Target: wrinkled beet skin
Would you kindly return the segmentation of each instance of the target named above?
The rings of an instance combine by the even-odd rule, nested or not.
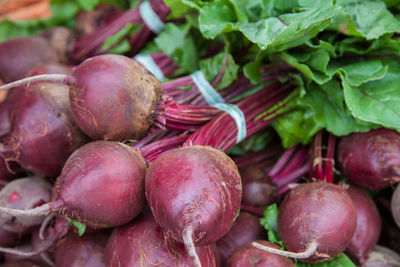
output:
[[[400,160],[400,134],[392,130],[382,128],[363,133],[357,133],[341,138],[338,148],[338,159],[340,167],[349,180],[353,183],[365,188],[372,190],[379,190],[389,186],[399,180]]]
[[[192,146],[177,149],[164,154],[155,160],[147,170],[145,186],[147,202],[158,224],[167,229],[166,233],[182,243],[182,229],[191,226],[193,231],[193,241],[198,246],[207,245],[215,242],[227,233],[233,224],[240,206],[242,190],[240,176],[236,164],[225,154],[215,148],[199,146]]]
[[[94,140],[102,139],[109,140],[121,140],[134,139],[138,140],[146,134],[149,127],[152,124],[156,105],[160,99],[162,90],[161,86],[157,79],[138,63],[127,57],[116,55],[102,55],[88,59],[75,68],[73,73],[76,83],[70,90],[71,105],[75,121],[84,132]]]
[[[51,49],[48,43],[44,38],[38,37],[21,37],[2,42],[0,45],[0,78],[6,83],[7,83],[24,78],[30,70],[40,64],[53,62],[54,63],[58,61],[57,55]]]
[[[272,266],[277,267],[293,267],[295,266],[292,260],[283,256],[263,251],[255,247],[250,243],[248,243],[235,250],[235,251],[228,260],[226,267],[268,267]],[[256,242],[262,245],[278,249],[280,249],[279,246],[268,241],[258,240]]]
[[[243,192],[242,200],[242,204],[255,207],[268,206],[275,202],[277,194],[276,191],[277,191],[276,187],[271,182],[268,176],[259,169],[254,167],[249,167],[245,168],[241,168],[240,173],[242,178]]]
[[[86,234],[80,237],[74,233],[71,233],[63,239],[57,243],[57,247],[54,254],[55,264],[58,267],[105,267],[105,247],[109,236],[108,232],[100,232],[93,234]]]
[[[55,184],[55,199],[60,199],[64,202],[65,208],[65,216],[84,223],[93,228],[106,228],[118,226],[128,222],[140,213],[143,207],[144,201],[144,180],[146,168],[146,164],[143,158],[131,148],[121,143],[106,141],[95,141],[87,144],[78,149],[69,158]]]
[[[266,231],[261,225],[257,217],[247,212],[241,211],[239,215],[231,229],[224,237],[218,240],[216,244],[219,250],[221,259],[221,262],[224,266],[226,261],[236,248],[244,245],[249,242],[260,239],[266,239],[267,235]]]
[[[193,267],[193,261],[187,253],[183,244],[171,239],[164,239],[163,229],[156,224],[150,212],[145,212],[140,217],[128,224],[117,228],[113,231],[106,248],[106,266],[111,267],[152,266],[168,266]],[[206,246],[196,247],[196,251],[199,257],[200,261],[204,267],[215,267],[219,266],[219,259],[217,250],[214,244]]]
[[[28,87],[18,87],[13,94],[12,101],[15,104],[10,115],[11,121],[10,133],[5,142],[5,147],[2,152],[2,156],[7,160],[14,160],[25,169],[41,176],[55,176],[59,174],[65,162],[70,154],[77,148],[86,142],[87,138],[77,126],[72,118],[69,102],[68,91],[68,86],[54,83],[41,83],[39,84],[33,84]]]
[[[329,254],[330,258],[314,255],[301,261],[309,263],[314,263],[326,261],[337,256],[345,250],[355,232],[356,226],[356,212],[354,204],[346,190],[336,185],[316,182],[316,183],[301,184],[289,192],[282,203],[279,209],[278,220],[278,232],[284,244],[289,251],[297,252],[301,252],[305,250],[308,244],[314,241],[318,241],[317,253]]]
[[[368,254],[377,243],[381,234],[382,222],[379,212],[374,202],[365,191],[360,188],[351,185],[347,190],[355,206],[357,214],[357,223],[356,230],[346,251],[347,254],[355,261],[361,264],[365,262],[368,257]]]

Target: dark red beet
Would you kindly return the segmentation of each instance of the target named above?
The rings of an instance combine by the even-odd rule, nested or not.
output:
[[[72,85],[70,91],[70,96],[74,119],[82,130],[93,139],[117,140],[130,139],[139,139],[145,135],[153,121],[155,114],[154,115],[156,105],[160,99],[162,90],[161,86],[157,79],[152,75],[141,65],[135,61],[127,57],[116,55],[101,55],[86,60],[74,69],[73,75],[76,85]]]
[[[183,244],[169,238],[164,239],[163,229],[156,224],[149,211],[145,213],[127,225],[116,228],[113,232],[106,247],[106,262],[108,267],[154,266],[173,266],[192,267],[193,263]],[[196,247],[196,251],[200,259],[202,266],[207,267],[219,266],[219,259],[217,250],[214,244],[200,247]]]
[[[18,233],[5,230],[3,227],[0,227],[0,247],[12,247],[16,245],[17,245],[18,241],[19,241],[20,237]]]
[[[7,83],[26,77],[27,73],[36,66],[44,63],[57,62],[58,60],[57,54],[52,50],[46,39],[39,37],[21,37],[6,41],[0,44],[0,78]]]
[[[33,69],[28,73],[27,77],[44,74],[65,74],[69,75],[72,74],[73,69],[72,67],[60,64],[56,64],[52,63],[54,64],[45,64],[39,65]]]
[[[292,260],[283,256],[278,255],[264,251],[259,250],[250,243],[242,246],[235,250],[235,251],[228,260],[226,267],[268,267],[272,266],[277,267],[293,267],[295,266]],[[264,246],[280,249],[281,248],[277,245],[268,241],[258,240],[256,242]]]
[[[300,260],[310,263],[314,263],[327,261],[337,256],[345,250],[354,234],[356,227],[356,212],[354,204],[346,190],[333,184],[315,182],[317,183],[313,183],[301,184],[289,192],[282,203],[279,209],[278,220],[278,232],[285,246],[289,251],[298,252],[305,251],[310,244],[316,242],[317,245],[315,253],[310,257]]]
[[[338,151],[338,160],[341,168],[348,179],[353,183],[371,190],[379,190],[389,186],[394,183],[399,181],[400,169],[400,134],[393,130],[381,128],[364,133],[356,133],[342,138],[339,144]]]
[[[242,204],[255,207],[268,206],[276,201],[277,190],[275,185],[273,185],[267,175],[261,170],[255,167],[249,167],[240,169],[240,173],[242,178],[243,191]]]
[[[25,169],[42,176],[55,176],[59,174],[65,162],[70,154],[77,148],[87,141],[87,138],[73,121],[70,106],[67,86],[62,84],[50,83],[41,82],[25,87],[20,87],[13,89],[11,96],[7,100],[12,106],[10,131],[10,135],[7,136],[2,148],[2,156],[7,160],[14,160]]]
[[[260,239],[264,239],[267,237],[267,233],[260,223],[258,217],[255,216],[247,212],[241,211],[229,233],[219,240],[218,240],[216,244],[219,250],[222,265],[226,265],[224,264],[235,249],[244,245],[249,242]]]
[[[364,190],[354,186],[350,186],[347,190],[355,206],[357,214],[357,223],[356,230],[346,251],[347,254],[355,261],[361,264],[364,264],[370,251],[377,243],[381,234],[382,222],[379,212],[374,202]]]
[[[100,232],[93,234],[86,234],[81,237],[73,233],[71,233],[67,236],[58,242],[54,255],[55,261],[55,265],[58,267],[105,267],[105,247],[109,236],[108,232]]]
[[[234,162],[224,153],[211,147],[193,146],[176,149],[166,153],[156,159],[147,170],[145,187],[147,200],[157,223],[166,230],[166,235],[180,242],[184,242],[189,252],[194,250],[193,243],[198,246],[209,245],[228,233],[234,222],[240,205],[242,190],[239,172]]]
[[[371,252],[370,251],[368,259],[363,267],[399,267],[400,265],[400,255],[393,251],[385,247],[379,246],[375,246]]]
[[[14,180],[8,183],[0,192],[0,206],[8,208],[24,210],[34,208],[50,201],[51,199],[51,184],[44,180],[36,177],[32,177],[28,178],[23,178]],[[18,232],[23,232],[35,226],[40,225],[44,218],[44,216],[39,216],[27,218],[20,218],[0,213],[0,225],[8,224],[7,227],[11,228]]]

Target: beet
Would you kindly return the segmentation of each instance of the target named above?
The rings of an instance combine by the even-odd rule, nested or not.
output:
[[[2,137],[9,133],[10,127],[10,123],[8,106],[6,102],[7,101],[4,101],[0,102],[0,137]]]
[[[225,263],[229,257],[235,249],[244,245],[249,242],[260,239],[264,239],[267,237],[267,233],[260,223],[258,217],[255,216],[247,212],[241,211],[233,226],[229,232],[222,239],[218,240],[216,244],[219,250],[222,264],[225,265]]]
[[[347,190],[355,206],[357,214],[357,224],[355,232],[347,249],[346,250],[346,254],[348,254],[352,260],[363,265],[368,257],[368,255],[371,250],[377,243],[381,234],[382,222],[379,212],[374,202],[364,190],[354,186],[350,186]]]
[[[255,167],[248,167],[246,168],[241,168],[240,173],[242,178],[243,192],[242,200],[242,204],[255,207],[268,206],[276,201],[277,195],[277,190],[275,185],[273,185],[268,176],[261,170]]]
[[[153,266],[183,266],[192,267],[193,265],[191,258],[185,249],[184,245],[170,238],[164,238],[164,234],[162,228],[156,224],[150,212],[146,212],[138,218],[126,225],[116,228],[113,232],[107,244],[106,251],[106,262],[108,267]],[[200,247],[196,247],[196,251],[199,257],[202,266],[207,267],[219,266],[219,259],[217,250],[214,244]]]
[[[8,183],[5,187],[0,190],[0,206],[3,207],[15,209],[25,210],[34,208],[50,201],[51,199],[51,184],[44,180],[36,177],[28,177],[14,180]],[[23,232],[35,226],[40,225],[44,218],[43,216],[39,216],[27,218],[20,218],[11,216],[6,214],[0,213],[0,225],[7,224],[7,227],[11,228],[18,232]]]
[[[239,172],[234,162],[224,153],[211,147],[199,146],[191,146],[177,149],[166,153],[157,158],[147,170],[145,186],[147,200],[157,223],[166,230],[167,237],[171,237],[180,242],[184,242],[188,250],[193,252],[193,245],[202,246],[213,243],[229,232],[234,222],[240,205],[242,190]]]
[[[2,227],[0,227],[0,247],[11,247],[16,246],[20,238],[20,236],[18,233],[9,231],[5,229]]]
[[[41,267],[41,266],[33,262],[27,261],[20,261],[16,262],[12,262],[1,264],[0,267]]]
[[[382,128],[363,133],[355,133],[342,138],[338,147],[338,161],[343,172],[351,182],[358,185],[371,190],[379,190],[388,187],[399,180],[399,174],[400,163],[399,159],[400,153],[400,135],[396,131]]]
[[[82,132],[73,121],[70,106],[68,92],[68,87],[62,84],[40,82],[33,84],[27,87],[22,86],[14,89],[7,100],[12,109],[10,116],[10,134],[6,136],[1,149],[1,154],[7,161],[11,160],[15,161],[25,169],[41,176],[55,176],[59,174],[65,162],[70,154],[77,148],[87,141],[87,137]]]
[[[398,227],[400,228],[400,185],[398,185],[392,195],[391,204],[391,212],[393,216],[393,218]]]
[[[27,77],[29,77],[44,74],[65,74],[69,75],[72,74],[73,68],[69,66],[60,64],[56,64],[52,63],[54,64],[45,64],[39,65],[37,66],[28,73]]]
[[[49,45],[51,50],[57,55],[57,62],[66,63],[69,59],[69,53],[72,49],[73,39],[74,41],[74,36],[73,32],[69,29],[65,27],[52,27],[40,32],[38,36],[40,36],[46,39]]]
[[[58,242],[54,255],[55,261],[55,265],[58,267],[68,267],[72,266],[87,267],[105,267],[105,247],[109,236],[108,232],[100,232],[93,234],[85,234],[84,236],[80,237],[74,233],[71,233],[64,238]]]
[[[0,43],[0,78],[6,83],[8,83],[25,77],[30,70],[40,64],[53,62],[54,63],[58,61],[57,55],[51,48],[47,40],[41,37],[20,37]]]
[[[333,184],[316,182],[314,183],[301,184],[289,192],[282,203],[279,209],[278,220],[278,232],[285,246],[289,251],[298,252],[306,251],[312,244],[316,244],[316,249],[310,257],[300,259],[308,263],[314,263],[327,261],[337,256],[345,250],[354,234],[356,227],[356,210],[352,200],[346,190]]]
[[[366,262],[363,266],[366,267],[399,267],[400,265],[400,255],[393,251],[385,247],[379,246],[377,244],[369,254],[368,260]]]
[[[263,266],[286,267],[293,267],[295,266],[292,260],[280,255],[278,255],[264,251],[261,251],[252,245],[252,243],[248,243],[238,248],[234,252],[229,258],[226,267],[259,267]],[[262,240],[258,240],[255,242],[265,246],[272,248],[279,249],[281,248],[277,245],[268,241]]]

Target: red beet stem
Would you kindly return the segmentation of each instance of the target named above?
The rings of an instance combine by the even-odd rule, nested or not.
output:
[[[185,248],[192,260],[195,267],[200,267],[202,266],[198,255],[196,251],[192,236],[193,235],[193,231],[190,226],[189,228],[185,228],[182,233],[182,238],[184,242]]]
[[[318,245],[316,241],[314,241],[309,244],[308,245],[305,251],[297,253],[285,251],[261,245],[255,242],[252,242],[252,245],[257,248],[264,251],[287,257],[300,259],[305,258],[307,258],[311,256],[316,252],[317,248]],[[322,255],[318,255],[322,257],[324,256]],[[328,256],[326,255],[326,257],[330,257]]]

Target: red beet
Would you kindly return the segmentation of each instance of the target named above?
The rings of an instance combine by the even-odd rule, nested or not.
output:
[[[70,106],[68,92],[68,87],[62,84],[50,83],[46,83],[42,82],[33,84],[27,87],[22,87],[15,88],[10,96],[7,100],[12,109],[10,115],[10,134],[6,137],[1,150],[2,156],[7,160],[14,160],[25,169],[42,176],[55,176],[59,174],[65,162],[70,154],[77,148],[86,142],[87,138],[73,121]]]
[[[58,61],[57,55],[51,48],[47,40],[41,37],[21,37],[6,41],[0,44],[0,77],[4,82],[8,83],[25,77],[30,70],[40,64],[54,62],[54,63]]]
[[[0,192],[0,206],[13,209],[25,210],[34,208],[50,201],[51,199],[51,184],[44,180],[36,177],[31,177],[27,178],[23,178],[14,180],[8,183]],[[44,218],[43,216],[38,216],[27,218],[20,218],[1,213],[0,214],[0,224],[2,225],[7,224],[7,227],[11,228],[18,232],[23,232],[35,226],[40,225]]]
[[[157,223],[166,230],[167,237],[171,237],[180,242],[184,242],[188,250],[193,252],[193,243],[198,246],[209,245],[228,233],[235,220],[240,204],[242,190],[239,172],[234,162],[224,153],[211,147],[192,146],[177,149],[166,153],[156,159],[148,169],[146,175],[146,198]]]
[[[11,247],[16,246],[20,238],[20,236],[18,233],[9,231],[5,229],[2,227],[0,227],[0,247]]]
[[[255,216],[247,212],[241,211],[233,226],[229,232],[224,237],[217,241],[217,246],[219,250],[221,258],[221,262],[224,266],[227,260],[236,248],[240,247],[244,245],[249,242],[260,239],[264,239],[267,237],[267,233],[260,223],[258,217]]]
[[[276,186],[272,184],[270,180],[266,174],[261,170],[255,167],[248,167],[240,169],[240,173],[242,178],[243,190],[242,204],[255,207],[268,206],[276,201],[277,192]]]
[[[0,137],[2,137],[7,134],[9,133],[10,126],[10,122],[8,108],[6,101],[2,101],[0,104]]]
[[[41,267],[41,266],[35,263],[28,261],[21,261],[17,262],[12,262],[1,264],[0,267]]]
[[[252,242],[242,246],[235,250],[228,260],[226,267],[259,267],[263,266],[286,267],[293,267],[295,266],[292,260],[283,256],[270,253],[265,251],[261,251],[252,245]],[[279,249],[281,248],[277,245],[268,241],[259,240],[255,242],[265,246],[272,248]]]
[[[38,36],[40,36],[46,39],[49,45],[51,50],[57,55],[57,62],[66,63],[69,59],[69,53],[72,49],[72,45],[74,40],[74,36],[73,32],[69,29],[65,27],[52,27],[40,32]]]
[[[93,234],[86,234],[81,237],[77,236],[75,233],[71,233],[64,238],[58,242],[54,255],[55,261],[55,265],[58,267],[69,267],[73,266],[78,267],[105,267],[105,247],[109,236],[108,232],[100,232]]]
[[[304,251],[312,245],[310,244],[316,244],[316,250],[311,256],[300,260],[310,263],[314,263],[327,261],[337,256],[345,250],[354,234],[356,227],[356,210],[352,200],[346,190],[333,184],[323,183],[313,183],[301,184],[288,193],[280,207],[278,217],[278,232],[285,246],[289,251],[298,252]]]
[[[378,210],[374,202],[364,190],[354,186],[350,186],[347,190],[355,206],[357,214],[357,223],[356,230],[346,251],[347,254],[355,261],[363,265],[368,257],[368,255],[371,250],[377,243],[379,239],[382,226],[381,218]]]
[[[356,133],[342,138],[339,144],[338,151],[338,160],[341,168],[344,173],[351,182],[358,185],[371,190],[379,190],[389,186],[399,180],[400,171],[400,135],[396,131],[382,128],[363,133]]]
[[[193,265],[191,258],[185,249],[184,245],[169,238],[164,239],[163,229],[157,225],[149,212],[145,212],[143,215],[126,225],[117,228],[113,231],[106,248],[106,260],[107,266],[112,267],[149,266],[183,266],[192,267]],[[207,267],[219,266],[219,259],[216,247],[214,244],[200,247],[196,247],[196,251],[199,257],[202,266]]]

